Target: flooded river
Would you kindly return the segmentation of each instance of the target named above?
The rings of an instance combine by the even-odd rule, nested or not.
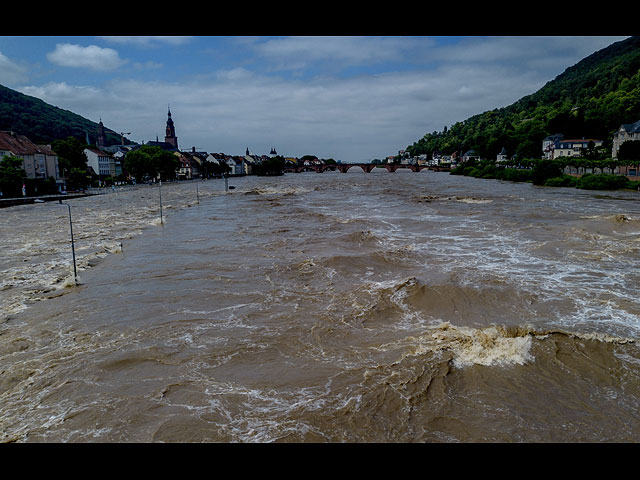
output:
[[[70,200],[80,285],[74,285],[67,207],[52,202],[0,209],[0,442],[638,442],[640,438],[640,197],[638,192],[597,192],[477,179],[427,171],[363,172],[354,167],[347,172],[303,173],[270,178],[244,177],[229,179],[235,189],[225,192],[223,180],[163,184]]]

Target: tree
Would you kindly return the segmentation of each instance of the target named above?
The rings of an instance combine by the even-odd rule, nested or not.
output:
[[[60,169],[71,171],[72,168],[76,168],[82,170],[87,170],[87,157],[84,151],[85,145],[75,138],[70,136],[65,140],[55,140],[52,144],[52,148],[57,155]]]
[[[87,163],[87,157],[84,151],[86,145],[74,137],[70,136],[65,140],[55,140],[52,144],[52,148],[58,157],[59,168],[63,176],[69,189],[84,189],[90,182]]]
[[[71,169],[66,180],[67,186],[71,189],[83,189],[91,183],[91,179],[86,170],[78,168],[71,168]]]
[[[541,154],[541,150],[540,143],[530,139],[526,139],[521,142],[516,149],[516,154],[517,158],[539,158]]]
[[[125,156],[124,161],[124,166],[126,171],[139,182],[146,175],[153,177],[157,175],[157,170],[155,170],[152,164],[151,156],[147,153],[141,149],[129,151]]]
[[[262,176],[272,176],[281,175],[284,173],[285,159],[279,155],[262,162],[263,163],[255,166],[255,170],[257,175]]]
[[[621,144],[618,153],[618,159],[621,160],[635,162],[640,162],[640,140],[633,140],[631,141],[627,141]]]
[[[130,175],[134,177],[138,181],[142,180],[145,176],[156,178],[159,174],[161,179],[175,179],[175,172],[179,165],[179,161],[175,155],[156,146],[143,145],[138,149],[128,152],[125,156],[125,168]]]
[[[26,176],[26,172],[22,167],[23,163],[23,159],[12,156],[5,156],[0,162],[0,190],[4,197],[16,197],[21,195],[21,191],[23,180]]]
[[[533,168],[531,175],[533,185],[544,185],[546,181],[551,178],[558,177],[562,176],[562,171],[559,165],[553,161],[547,160],[539,160]]]
[[[176,175],[176,170],[179,165],[179,160],[173,153],[160,149],[157,147],[159,151],[157,151],[151,155],[152,160],[155,164],[160,175],[161,180],[171,179],[175,179]]]

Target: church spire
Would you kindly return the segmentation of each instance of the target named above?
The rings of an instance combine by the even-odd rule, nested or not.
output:
[[[104,126],[102,121],[100,117],[100,120],[98,126],[97,133],[96,146],[99,148],[104,148],[106,145],[106,134]]]
[[[168,105],[168,118],[166,124],[166,131],[165,142],[170,144],[174,146],[178,151],[178,144],[177,137],[175,133],[175,128],[174,123],[171,117],[170,107]]]

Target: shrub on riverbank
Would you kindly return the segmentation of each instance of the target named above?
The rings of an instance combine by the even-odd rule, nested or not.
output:
[[[459,175],[470,176],[475,178],[492,179],[520,182],[526,182],[531,181],[532,170],[509,168],[499,166],[492,162],[484,162],[478,163],[474,162],[470,165],[461,165],[450,171],[450,175]]]
[[[640,190],[640,182],[632,181],[623,175],[601,174],[594,174],[588,173],[578,177],[564,174],[558,161],[539,160],[533,162],[533,168],[527,169],[506,168],[493,162],[487,161],[474,162],[461,165],[451,171],[451,175],[462,175],[485,179],[494,179],[517,182],[531,182],[535,185],[553,187],[571,187],[589,190],[608,190],[627,189]]]
[[[517,182],[527,182],[531,181],[531,171],[529,170],[521,169],[505,168],[498,171],[496,178],[501,180]]]
[[[544,185],[549,179],[563,176],[562,170],[556,162],[550,161],[544,161],[544,160],[536,163],[532,169],[531,178],[534,185]]]
[[[544,186],[553,187],[576,187],[579,179],[576,177],[569,175],[561,175],[561,176],[550,178],[545,181]]]
[[[615,190],[619,189],[632,188],[636,182],[630,182],[626,176],[605,174],[585,174],[577,180],[576,188],[592,190]]]

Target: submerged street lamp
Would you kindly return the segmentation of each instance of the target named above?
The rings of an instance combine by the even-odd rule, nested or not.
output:
[[[162,183],[160,179],[159,184],[159,194],[160,212],[160,221],[161,225],[163,225],[163,221],[162,204],[162,198],[161,191]]]
[[[76,263],[75,250],[73,232],[72,221],[71,210],[71,206],[67,203],[63,203],[61,199],[59,199],[59,204],[68,206],[69,221],[70,227],[70,232],[72,251],[73,262],[74,276],[74,282],[76,286],[78,285],[77,270]]]
[[[61,199],[58,199],[59,204],[67,206],[68,210],[69,221],[70,229],[70,234],[72,250],[73,267],[74,275],[74,283],[77,287],[78,283],[77,268],[76,261],[74,240],[73,231],[72,219],[71,212],[71,206],[67,203],[63,203]],[[36,199],[36,202],[40,203],[44,203],[42,200]]]

